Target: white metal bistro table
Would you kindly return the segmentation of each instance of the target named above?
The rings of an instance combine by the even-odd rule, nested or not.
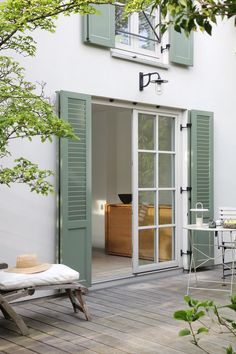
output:
[[[187,293],[188,295],[191,289],[208,290],[223,291],[228,291],[232,296],[234,282],[235,272],[235,261],[236,245],[236,241],[233,237],[233,233],[236,232],[236,228],[232,229],[224,228],[221,226],[213,228],[209,228],[208,224],[204,224],[200,227],[195,224],[190,224],[183,227],[183,228],[188,230],[188,235],[190,243],[191,255],[189,274],[187,286]],[[201,267],[202,267],[210,260],[215,260],[223,255],[213,255],[212,257],[207,254],[198,248],[199,246],[194,236],[194,231],[201,231],[208,232],[210,237],[214,237],[214,246],[221,248],[222,246],[220,242],[219,234],[227,232],[230,236],[230,243],[235,246],[231,248],[232,256],[232,260],[230,281],[226,282],[224,278],[222,281],[218,280],[201,280],[200,282],[216,283],[220,283],[225,286],[229,284],[229,289],[202,287],[197,286],[199,282],[196,270]],[[198,252],[202,255],[202,259],[199,260],[200,263],[197,266],[194,257],[194,251]],[[191,285],[192,269],[194,270],[195,286]],[[209,237],[208,239],[208,245],[209,243]]]

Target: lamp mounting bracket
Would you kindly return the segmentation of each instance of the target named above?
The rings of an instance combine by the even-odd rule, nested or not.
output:
[[[163,80],[158,72],[154,72],[145,74],[141,72],[139,72],[139,90],[141,91],[151,83],[155,83],[161,85],[163,83],[165,83],[169,81],[167,80]],[[144,78],[148,79],[147,80],[146,83],[144,83]]]

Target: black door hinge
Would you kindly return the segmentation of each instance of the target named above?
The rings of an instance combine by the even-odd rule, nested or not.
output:
[[[187,123],[186,126],[182,126],[184,125],[180,124],[180,131],[182,131],[184,129],[191,128],[192,127],[192,123]]]
[[[192,251],[190,250],[185,251],[187,252],[183,252],[182,248],[180,251],[180,256],[182,257],[184,255],[190,255],[191,256],[192,255]]]
[[[186,192],[184,191],[189,192],[192,190],[192,187],[188,187],[190,186],[186,187],[185,189],[182,187],[180,187],[180,192],[182,195],[182,192]]]

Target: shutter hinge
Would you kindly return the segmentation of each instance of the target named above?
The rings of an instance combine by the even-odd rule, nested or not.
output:
[[[180,131],[184,130],[182,129],[191,128],[192,127],[192,123],[187,123],[186,126],[182,126],[184,125],[180,124]]]
[[[192,190],[192,187],[188,186],[188,188],[187,186],[185,190],[183,187],[180,187],[180,192],[182,195],[182,192],[186,192],[184,191],[189,192]]]
[[[166,44],[166,46],[165,47],[161,46],[161,52],[162,54],[165,50],[169,50],[170,48],[170,44]]]
[[[191,256],[192,255],[192,251],[190,250],[185,251],[187,252],[183,252],[182,248],[180,251],[180,256],[182,257],[184,255],[190,255]]]

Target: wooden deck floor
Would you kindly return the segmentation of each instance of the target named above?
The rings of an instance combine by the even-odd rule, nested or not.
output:
[[[85,321],[82,314],[74,314],[68,300],[63,297],[38,299],[19,303],[15,305],[16,312],[23,316],[26,323],[30,328],[30,335],[25,337],[21,336],[12,322],[0,317],[0,353],[28,354],[35,353],[45,354],[80,353],[92,354],[96,353],[105,354],[131,353],[138,354],[146,353],[165,354],[177,354],[184,353],[199,354],[203,352],[191,344],[187,338],[178,337],[178,330],[183,327],[182,323],[173,319],[173,312],[177,309],[185,308],[183,297],[186,292],[187,274],[180,273],[174,276],[166,274],[139,277],[137,281],[117,285],[103,289],[91,290],[86,298],[92,317],[90,322]],[[210,353],[215,354],[225,353],[224,349],[230,341],[236,349],[236,338],[221,336],[216,334],[206,335],[201,345],[206,344]],[[221,304],[229,299],[229,293],[201,291],[197,291],[191,295],[197,298],[214,298]]]

